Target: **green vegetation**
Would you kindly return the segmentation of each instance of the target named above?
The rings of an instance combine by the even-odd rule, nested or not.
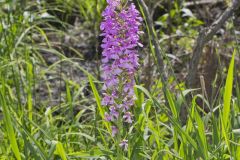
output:
[[[100,34],[99,27],[101,20],[101,13],[107,3],[103,0],[58,0],[54,2],[42,1],[22,1],[0,0],[0,160],[7,160],[15,159],[19,160],[98,159],[118,159],[116,155],[117,145],[111,135],[110,123],[104,120],[105,108],[101,106],[101,98],[100,61],[98,56],[88,55],[85,50],[95,53],[100,43],[96,37]],[[207,160],[240,159],[240,113],[239,58],[240,54],[238,41],[239,37],[235,31],[236,27],[234,22],[231,18],[225,23],[226,36],[233,38],[226,43],[221,41],[222,37],[216,36],[210,41],[220,44],[220,47],[211,47],[219,64],[218,70],[210,84],[213,91],[208,93],[208,84],[190,88],[186,86],[183,76],[186,70],[194,44],[198,34],[199,28],[207,24],[193,15],[191,10],[179,4],[176,0],[170,8],[154,20],[154,34],[158,36],[167,75],[167,80],[163,82],[163,73],[159,73],[155,49],[151,37],[149,25],[145,20],[142,29],[145,33],[142,38],[144,49],[139,51],[141,68],[136,76],[137,85],[134,87],[136,98],[135,104],[131,110],[134,115],[134,121],[129,129],[128,138],[128,151],[122,152],[124,159],[135,160],[162,160],[175,159],[194,160],[198,159]],[[140,4],[136,3],[144,18],[146,17]],[[181,113],[182,107],[186,107],[186,115]],[[155,2],[146,3],[150,7]],[[83,39],[90,34],[88,41]],[[89,46],[77,46],[84,43]],[[202,58],[203,63],[209,58]],[[221,54],[225,55],[226,59],[222,58]],[[160,5],[160,10],[165,6]]]

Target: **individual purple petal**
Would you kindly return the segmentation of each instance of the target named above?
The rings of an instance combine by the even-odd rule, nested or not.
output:
[[[132,116],[131,112],[126,112],[123,117],[124,121],[128,123],[132,123]]]
[[[115,136],[118,132],[118,128],[115,126],[111,126],[112,132],[112,137],[116,137]]]
[[[119,113],[114,106],[111,106],[110,109],[110,113],[112,116],[113,117],[116,119],[119,117]]]
[[[110,88],[114,86],[118,85],[119,81],[117,78],[118,77],[111,77],[111,79],[106,80],[106,86]]]
[[[110,95],[105,94],[104,98],[102,100],[101,105],[105,106],[110,105],[111,105],[115,102],[114,101],[113,97],[109,96]]]
[[[109,115],[106,111],[105,114],[105,120],[108,121],[112,121],[112,119],[113,119],[111,115]]]
[[[126,69],[133,69],[133,66],[131,64],[127,63],[122,63],[120,66],[121,68]]]
[[[124,139],[120,142],[119,146],[125,150],[126,152],[128,149],[128,140]]]
[[[143,44],[139,43],[138,44],[139,47],[143,47]]]

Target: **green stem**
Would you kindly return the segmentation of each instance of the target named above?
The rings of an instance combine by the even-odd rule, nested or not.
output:
[[[117,127],[119,131],[119,133],[117,135],[117,145],[116,143],[117,147],[116,145],[117,149],[117,160],[123,160],[122,148],[118,145],[121,143],[122,135],[122,128],[123,130],[122,126],[122,122],[120,116],[117,121]],[[118,114],[121,115],[122,115],[122,111],[121,113]]]

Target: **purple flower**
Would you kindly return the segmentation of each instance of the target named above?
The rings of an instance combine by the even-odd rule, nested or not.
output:
[[[110,109],[110,115],[116,119],[119,117],[119,113],[116,109],[115,107],[111,106]]]
[[[122,0],[107,0],[107,5],[106,9],[102,12],[103,20],[100,26],[101,32],[102,30],[101,36],[103,36],[103,40],[101,46],[103,50],[102,55],[102,78],[104,82],[103,88],[103,94],[102,105],[109,107],[109,113],[105,113],[105,119],[115,124],[119,123],[119,120],[122,124],[123,122],[132,123],[132,115],[129,111],[130,107],[134,105],[134,90],[133,86],[135,85],[134,75],[139,65],[138,60],[138,52],[137,48],[138,46],[142,47],[142,45],[139,41],[140,37],[139,35],[140,33],[139,28],[141,24],[142,20],[138,11],[133,3],[127,6],[123,7]],[[112,127],[112,135],[117,134],[118,125]],[[127,148],[127,140],[122,140],[121,145],[125,148]]]
[[[113,119],[111,115],[108,114],[110,113],[105,112],[105,120],[108,121],[112,121],[112,119]]]
[[[120,142],[119,146],[125,150],[126,152],[128,148],[128,140],[124,139]]]
[[[131,124],[132,122],[132,116],[131,112],[126,112],[123,116],[124,121]]]
[[[102,100],[101,105],[105,106],[109,105],[111,105],[115,102],[114,101],[113,97],[106,94],[105,94],[104,98]]]
[[[118,132],[118,128],[115,126],[111,126],[112,132],[112,136],[115,137],[115,136]]]

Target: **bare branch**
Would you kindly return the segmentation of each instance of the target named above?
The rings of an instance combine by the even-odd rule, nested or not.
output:
[[[158,66],[158,68],[163,77],[162,82],[163,80],[163,84],[166,80],[166,76],[164,70],[164,65],[162,57],[163,56],[161,51],[160,46],[159,44],[157,35],[155,33],[153,25],[153,22],[149,12],[148,8],[145,3],[144,0],[139,0],[139,2],[142,7],[147,23],[148,27],[149,25],[149,30],[151,37],[150,37],[154,47],[157,60]]]
[[[183,4],[185,7],[188,7],[196,5],[201,5],[212,4],[221,3],[219,2],[224,2],[224,0],[201,0],[199,1],[187,2]]]
[[[164,96],[166,101],[165,102],[166,106],[169,106],[169,102],[167,102],[167,82],[166,84],[167,78],[166,73],[164,69],[164,64],[163,59],[162,57],[164,56],[162,52],[161,51],[160,46],[157,35],[155,32],[153,25],[152,17],[151,17],[147,7],[144,1],[145,0],[138,0],[140,4],[142,7],[147,23],[151,37],[150,37],[153,44],[155,50],[155,54],[157,59],[157,68],[160,74],[160,77],[163,84],[163,90]]]
[[[192,59],[190,63],[189,71],[187,77],[187,83],[188,87],[194,87],[196,80],[197,72],[199,61],[201,57],[203,50],[205,44],[212,39],[212,38],[221,27],[232,15],[239,7],[240,5],[240,0],[233,0],[233,2],[231,6],[226,9],[223,13],[216,21],[212,23],[210,27],[205,28],[201,30],[197,39],[195,47],[193,51],[193,55]]]

